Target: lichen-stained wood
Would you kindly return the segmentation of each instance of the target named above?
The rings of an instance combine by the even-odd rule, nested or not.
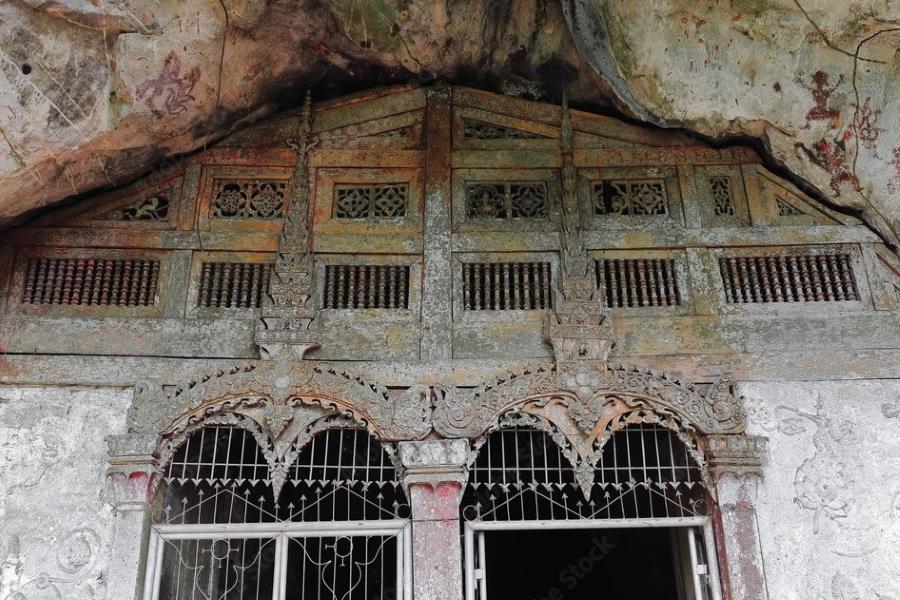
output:
[[[814,341],[833,352],[886,346],[897,336],[898,278],[883,257],[894,256],[856,219],[830,211],[763,167],[752,150],[738,146],[714,148],[666,131],[648,129],[570,108],[571,152],[563,151],[564,125],[561,107],[456,86],[420,87],[411,85],[375,90],[312,105],[307,160],[308,290],[307,303],[318,311],[304,336],[322,345],[306,357],[321,360],[409,361],[549,359],[554,355],[543,324],[546,311],[560,309],[565,230],[577,212],[587,267],[583,283],[607,296],[618,356],[685,357],[687,353],[726,357],[797,348]],[[4,235],[0,258],[3,311],[0,328],[6,351],[204,357],[257,358],[252,324],[262,316],[256,289],[265,279],[259,265],[272,262],[282,246],[281,235],[297,195],[298,154],[289,145],[297,136],[298,110],[271,118],[127,186],[51,212]],[[749,294],[755,291],[750,257],[789,256],[847,256],[859,298],[830,301],[823,281],[823,302],[730,302],[719,258],[746,264]],[[82,302],[84,281],[77,260],[159,261],[155,303],[142,303],[139,277],[134,306],[99,303]],[[52,275],[59,288],[38,296],[39,262],[29,287],[29,258],[59,260],[72,274]],[[547,299],[540,309],[520,302],[534,287],[531,264],[550,264]],[[845,317],[872,331],[848,341]],[[79,333],[96,330],[119,332],[109,342]],[[568,174],[574,171],[576,192],[564,207]],[[393,267],[408,276],[400,287],[390,279]],[[774,280],[757,276],[760,299]],[[734,315],[754,315],[756,322],[733,321]],[[389,301],[402,287],[406,304]]]

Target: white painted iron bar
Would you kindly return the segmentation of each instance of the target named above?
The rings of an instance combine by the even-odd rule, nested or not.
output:
[[[466,600],[475,600],[475,560],[474,537],[474,528],[467,523],[464,532],[465,573],[465,596]]]
[[[342,522],[299,522],[234,524],[224,523],[219,524],[173,525],[157,525],[153,527],[154,532],[164,539],[249,538],[274,537],[282,533],[296,537],[319,537],[338,534],[355,536],[356,532],[363,532],[367,535],[396,535],[409,521],[394,518],[393,520]]]
[[[707,552],[706,551],[710,585],[712,592],[713,600],[722,600],[721,583],[717,560],[719,555],[716,551],[716,545],[713,528],[711,521],[707,520],[703,527],[703,535]]]
[[[466,527],[476,531],[557,530],[650,528],[673,527],[701,527],[708,523],[708,517],[660,517],[662,518],[608,519],[559,520],[507,521],[472,521],[464,523]]]

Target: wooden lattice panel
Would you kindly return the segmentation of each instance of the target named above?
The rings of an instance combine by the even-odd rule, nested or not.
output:
[[[551,266],[549,262],[502,262],[498,263],[462,263],[463,309],[474,311],[540,310],[552,307],[552,283]]]
[[[408,309],[409,303],[410,266],[406,265],[352,265],[330,264],[325,266],[325,290],[323,300],[323,308],[330,309]]]
[[[623,259],[605,258],[594,261],[598,288],[604,289],[606,305],[611,308],[660,307],[676,306],[681,303],[674,258],[631,258]]]
[[[860,297],[850,255],[841,251],[803,255],[794,254],[784,255],[719,257],[719,267],[725,291],[726,302],[734,304],[782,302],[824,302],[859,301]]]
[[[34,257],[27,260],[22,300],[23,304],[89,306],[118,306],[139,307],[155,305],[159,280],[160,261],[148,259],[40,258]]]
[[[215,262],[204,262],[202,266],[197,301],[197,306],[207,308],[259,308],[263,297],[268,288],[272,265],[263,263]]]

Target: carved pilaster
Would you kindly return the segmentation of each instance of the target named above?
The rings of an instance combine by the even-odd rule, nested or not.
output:
[[[288,143],[297,155],[297,162],[293,173],[292,188],[293,192],[285,217],[277,255],[268,291],[261,308],[261,319],[257,326],[256,339],[262,358],[302,360],[307,352],[319,346],[310,327],[316,316],[314,273],[310,244],[309,199],[310,188],[308,163],[310,151],[315,144],[311,137],[312,112],[310,96],[308,93],[298,121],[298,131],[296,137]]]
[[[579,375],[589,370],[592,365],[605,362],[614,346],[610,321],[603,297],[603,291],[597,289],[590,268],[590,257],[584,244],[582,223],[578,202],[576,173],[573,151],[573,131],[568,107],[564,96],[561,124],[560,145],[562,169],[562,224],[560,236],[561,258],[559,284],[562,299],[547,319],[546,334],[553,348],[559,374],[566,384],[572,387],[585,385],[577,382]]]
[[[109,598],[139,598],[141,594],[142,569],[145,564],[146,543],[150,524],[149,511],[157,469],[153,450],[157,437],[153,434],[127,434],[106,437],[109,448],[109,464],[107,472],[107,482],[114,511],[113,536],[110,543],[107,592]]]
[[[414,563],[414,597],[418,600],[462,600],[462,582],[461,547],[459,531],[459,504],[467,478],[469,445],[466,439],[445,439],[399,443],[399,455],[404,471],[403,481],[412,509],[412,531]]]

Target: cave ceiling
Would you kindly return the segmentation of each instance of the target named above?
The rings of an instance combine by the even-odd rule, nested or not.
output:
[[[0,4],[0,223],[12,223],[40,208],[85,192],[126,182],[277,111],[296,106],[305,88],[322,98],[387,84],[446,80],[534,99],[556,101],[564,84],[573,104],[700,136],[717,143],[753,142],[775,168],[780,168],[831,205],[856,213],[893,245],[898,243],[900,212],[900,0],[519,0],[515,2],[492,0],[14,0]]]

